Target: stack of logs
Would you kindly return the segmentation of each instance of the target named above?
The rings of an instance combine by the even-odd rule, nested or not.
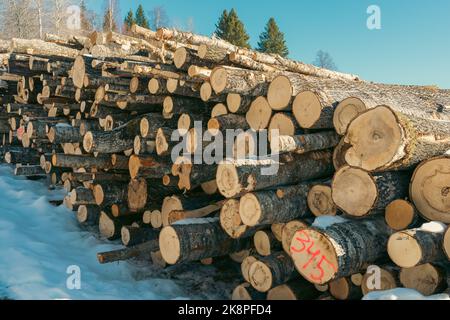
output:
[[[243,281],[232,293],[232,299],[357,299],[374,290],[385,290],[401,286],[415,289],[426,295],[445,292],[450,278],[450,204],[450,156],[445,154],[450,148],[450,91],[433,87],[389,85],[366,82],[353,75],[330,71],[280,57],[237,47],[222,40],[169,29],[153,31],[133,25],[130,35],[95,32],[85,37],[63,37],[47,34],[45,41],[16,39],[0,42],[0,134],[2,138],[1,159],[15,166],[15,174],[32,179],[47,179],[49,185],[67,190],[63,203],[74,212],[82,227],[96,227],[105,239],[123,241],[124,249],[98,254],[99,263],[107,263],[137,258],[148,260],[161,267],[189,262],[212,264],[221,256],[241,265]],[[216,161],[197,161],[207,150]],[[230,129],[241,130],[230,139],[221,139]]]

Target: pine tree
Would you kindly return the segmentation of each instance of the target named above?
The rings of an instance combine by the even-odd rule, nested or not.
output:
[[[137,25],[138,25],[144,28],[149,28],[149,24],[143,8],[142,5],[139,5],[135,15],[136,16],[135,20]]]
[[[136,23],[135,18],[134,20],[134,15],[132,10],[130,10],[124,20],[124,29],[125,33],[129,33],[131,30],[132,25]]]
[[[250,38],[245,29],[243,22],[239,18],[235,9],[233,9],[228,13],[225,9],[222,14],[216,26],[216,35],[221,38],[237,46],[248,48],[250,48],[249,40]]]
[[[93,28],[93,26],[89,18],[89,13],[84,0],[81,0],[80,5],[80,18],[81,30],[84,31],[91,31]]]
[[[258,46],[257,50],[261,52],[269,53],[273,54],[277,54],[283,57],[287,57],[289,53],[284,37],[284,33],[281,32],[274,18],[270,18],[266,26],[264,32],[260,36],[260,41],[258,42]]]

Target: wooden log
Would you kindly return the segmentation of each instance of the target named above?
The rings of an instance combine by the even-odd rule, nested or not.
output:
[[[444,258],[442,247],[444,232],[445,230],[443,226],[438,223],[428,223],[419,228],[401,231],[394,234],[389,239],[387,248],[389,256],[394,263],[400,267],[405,268],[411,268],[422,264],[436,262]]]
[[[196,49],[195,51],[191,49],[184,47],[180,47],[175,51],[174,56],[174,65],[179,69],[187,71],[190,66],[193,65],[205,66],[206,67],[211,68],[214,64],[207,60],[205,60],[199,57]]]
[[[168,159],[151,156],[138,156],[134,155],[130,157],[129,164],[129,169],[130,175],[132,179],[140,178],[141,177],[154,179],[158,178],[162,178],[171,172],[171,166]]]
[[[362,271],[365,265],[372,263],[380,259],[386,258],[386,247],[391,231],[387,226],[382,217],[378,217],[357,221],[349,221],[332,225],[325,230],[312,229],[306,229],[298,231],[293,240],[291,246],[291,255],[297,269],[305,279],[316,284],[324,284],[338,278],[351,276],[351,275]]]
[[[443,245],[443,249],[445,254],[446,255],[448,260],[450,261],[450,226],[446,231],[444,235]]]
[[[280,243],[270,231],[260,231],[256,232],[253,239],[254,241],[254,245],[257,252],[260,256],[269,256],[274,253],[279,251],[281,249],[281,245]]]
[[[277,239],[278,241],[282,241],[282,231],[283,229],[286,224],[284,223],[276,223],[271,225],[271,230],[274,235]]]
[[[305,219],[305,221],[299,220],[294,220],[285,224],[282,230],[281,238],[281,242],[283,250],[288,254],[291,255],[291,245],[292,241],[299,230],[301,230],[305,229],[309,227],[309,225]]]
[[[148,114],[143,116],[139,124],[140,128],[140,135],[144,138],[156,140],[157,129],[164,127],[173,128],[177,127],[178,120],[173,119],[169,120],[164,118],[161,114],[157,114],[151,113],[153,114]]]
[[[202,127],[206,126],[205,125],[205,120],[206,120],[204,115],[183,113],[178,119],[177,125],[177,129],[178,129],[180,134],[183,135],[190,129],[194,127],[196,122]]]
[[[79,205],[77,206],[86,205],[95,205],[96,203],[94,196],[93,190],[82,187],[78,187],[71,191],[70,196],[70,202],[74,205]]]
[[[314,285],[303,279],[296,279],[276,287],[270,290],[267,295],[267,300],[280,300],[284,301],[293,300],[313,300],[318,298],[321,293],[314,287]]]
[[[122,227],[126,225],[130,225],[134,222],[138,221],[142,219],[142,214],[130,215],[117,218],[114,218],[110,215],[102,211],[100,216],[99,223],[99,227],[100,235],[105,238],[109,240],[115,240],[121,238],[121,231]]]
[[[59,144],[64,143],[77,143],[81,141],[81,139],[80,130],[68,124],[58,124],[55,126],[53,126],[49,129],[48,134],[49,142]]]
[[[35,165],[40,163],[40,156],[36,149],[25,149],[21,148],[19,149],[13,149],[9,151],[6,152],[4,158],[6,163],[11,164],[15,164],[19,163],[25,165]]]
[[[410,172],[387,172],[376,174],[372,174],[361,169],[345,166],[336,173],[332,183],[332,198],[337,207],[345,213],[351,216],[358,217],[363,217],[371,214],[384,213],[386,206],[394,200],[406,197],[410,178]]]
[[[154,155],[156,150],[156,143],[154,139],[151,139],[143,138],[140,136],[136,136],[134,142],[134,146],[133,150],[135,154],[135,155],[139,156],[140,155]]]
[[[400,281],[402,285],[406,288],[412,289],[417,291],[426,296],[428,296],[440,293],[447,287],[448,268],[444,267],[434,264],[430,264],[425,264],[410,268],[402,268],[400,272]]]
[[[367,111],[351,122],[344,141],[352,146],[346,153],[345,159],[348,164],[357,166],[370,171],[381,171],[411,168],[422,161],[445,153],[450,147],[450,122],[426,119],[397,112],[387,106],[381,106]]]
[[[162,204],[163,199],[167,196],[175,194],[178,190],[177,188],[165,186],[161,183],[161,179],[148,179],[148,180],[140,178],[131,180],[128,189],[128,193],[127,197],[129,210],[133,212],[138,212],[145,209],[152,205]]]
[[[122,242],[126,247],[130,247],[134,246],[151,241],[158,241],[159,232],[155,230],[148,228],[143,227],[123,226],[121,230],[121,236]]]
[[[331,181],[326,181],[325,183],[312,186],[308,193],[307,200],[309,208],[313,215],[317,217],[324,216],[336,216],[338,211],[336,206],[332,198],[332,194]]]
[[[450,201],[449,203],[450,187],[449,181],[450,173],[449,169],[450,161],[450,156],[444,156],[442,157],[432,158],[421,163],[415,170],[411,180],[410,191],[410,198],[423,218],[430,221],[440,221],[449,224],[450,222]]]
[[[231,93],[227,95],[227,99],[226,101],[229,112],[237,114],[246,114],[249,110],[252,103],[254,99],[254,97],[244,95],[244,96],[235,93]]]
[[[215,118],[226,115],[228,114],[228,110],[225,104],[219,103],[215,105],[211,111],[211,118]],[[248,126],[247,124],[246,126]]]
[[[128,163],[117,162],[115,166],[111,160],[111,155],[100,155],[96,157],[89,155],[74,155],[56,154],[52,155],[52,164],[54,167],[69,168],[82,168],[86,169],[109,170],[128,170]]]
[[[215,68],[214,68],[211,74],[210,81],[212,87],[215,93],[220,94],[236,93],[238,94],[254,96],[262,96],[266,95],[269,85],[269,81],[271,81],[274,76],[263,72],[256,71],[224,66],[220,66]]]
[[[93,188],[93,193],[95,204],[104,207],[109,207],[114,204],[127,202],[127,183],[116,182],[114,183],[102,182],[96,184]]]
[[[303,155],[294,155],[294,161],[283,163],[278,163],[271,161],[263,160],[255,161],[251,160],[247,161],[238,160],[233,163],[229,161],[225,161],[218,166],[216,178],[219,190],[227,198],[237,197],[246,193],[273,187],[298,183],[302,181],[310,180],[325,177],[331,174],[333,170],[331,162],[332,161],[331,152],[323,152],[313,152]],[[274,174],[270,175],[274,166],[278,168],[277,172],[275,168]],[[294,176],[291,172],[298,172]],[[271,170],[263,173],[264,170]]]
[[[173,130],[169,128],[160,128],[157,130],[155,142],[156,146],[156,153],[158,156],[165,157],[169,156],[172,150],[175,146],[179,144],[179,142],[178,141],[174,141],[173,137],[178,136],[176,135],[180,136],[181,135],[177,133],[178,131],[177,130]]]
[[[205,81],[209,81],[212,71],[211,69],[199,66],[194,65],[190,65],[188,69],[188,74],[191,78],[204,80]]]
[[[192,164],[191,160],[185,157],[179,157],[177,159],[172,167],[172,175],[179,178],[178,186],[180,190],[192,190],[199,186],[203,183],[213,180],[216,174],[217,166],[213,165],[208,165],[204,164],[202,165]]]
[[[163,113],[166,119],[170,119],[175,115],[180,115],[186,113],[195,114],[199,114],[206,113],[210,108],[204,103],[195,99],[168,96],[164,99],[163,106]]]
[[[96,205],[80,205],[78,208],[77,214],[77,218],[78,222],[82,225],[89,226],[95,226],[99,224],[100,215],[101,211],[100,207]]]
[[[245,131],[249,129],[246,119],[242,116],[233,114],[228,114],[219,117],[210,119],[208,123],[208,128],[209,132],[213,135],[217,135],[219,132],[226,133],[227,130],[232,130],[241,129]]]
[[[254,228],[250,228],[242,223],[239,212],[239,201],[234,199],[230,199],[225,202],[220,212],[220,223],[222,228],[226,233],[230,237],[234,239],[244,238],[249,237],[255,234],[258,229]]]
[[[339,137],[334,131],[314,133],[295,136],[282,135],[281,130],[277,139],[271,139],[271,151],[280,153],[289,152],[293,152],[301,154],[309,152],[329,149],[337,146],[341,139]]]
[[[373,265],[368,270],[363,276],[361,280],[361,286],[362,292],[365,296],[371,292],[378,291],[385,291],[394,289],[400,287],[399,276],[399,269],[391,265],[383,265],[381,266]]]
[[[218,219],[200,219],[193,223],[182,225],[173,225],[162,229],[160,236],[160,248],[162,256],[167,263],[173,265],[179,263],[190,261],[196,261],[207,258],[212,258],[240,251],[249,247],[250,243],[249,238],[236,240],[229,238],[221,228]]]
[[[148,258],[151,253],[158,250],[158,241],[151,241],[132,247],[108,252],[98,253],[97,256],[99,263],[103,264],[129,260],[135,258]]]
[[[307,204],[307,196],[308,192],[311,187],[312,183],[304,183],[288,187],[283,187],[276,190],[263,191],[245,194],[240,200],[240,205],[239,210],[241,218],[244,224],[251,227],[259,225],[270,225],[274,223],[286,223],[297,218],[303,218],[312,216]]]
[[[170,211],[167,215],[161,214],[162,221],[164,226],[172,225],[177,222],[190,219],[203,218],[213,215],[221,210],[224,203],[220,202],[218,203],[209,205],[198,209],[188,210],[174,210]],[[164,213],[164,203],[162,211]]]
[[[346,151],[352,146],[346,143],[344,138],[342,138],[338,145],[335,148],[333,154],[333,164],[335,168],[336,171],[340,170],[343,167],[347,165],[345,158]]]
[[[216,94],[213,90],[211,85],[209,81],[206,81],[201,85],[200,90],[200,97],[202,101],[207,102],[215,102],[219,103],[221,102],[225,102],[226,100],[227,95],[225,94]]]
[[[295,278],[296,274],[294,265],[290,256],[283,252],[278,252],[270,256],[261,258],[250,266],[249,273],[250,282],[255,289],[260,292],[267,292],[271,289],[277,286],[285,283]]]
[[[232,295],[231,300],[236,301],[242,301],[261,300],[265,300],[266,296],[264,293],[259,292],[252,287],[250,283],[245,283],[236,287],[233,291]]]
[[[26,177],[30,179],[37,179],[46,177],[46,174],[44,170],[38,165],[17,165],[14,171],[14,175],[17,176],[22,176]]]
[[[363,295],[360,287],[353,284],[349,278],[341,278],[330,282],[329,286],[330,294],[338,300],[360,300]]]
[[[79,55],[79,51],[74,49],[67,48],[56,44],[34,39],[35,40],[19,39],[14,38],[11,42],[10,51],[14,53],[47,56],[51,56],[65,58],[70,58],[75,59]]]
[[[393,230],[398,231],[404,230],[412,228],[418,227],[422,221],[419,217],[419,215],[413,204],[406,200],[398,199],[392,202],[386,207],[385,214],[385,218],[386,222]]]
[[[246,115],[246,119],[248,124],[250,128],[256,131],[265,129],[269,126],[272,115],[273,112],[268,103],[266,98],[262,96],[259,96],[252,102]]]

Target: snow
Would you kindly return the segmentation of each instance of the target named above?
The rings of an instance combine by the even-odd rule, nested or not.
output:
[[[450,296],[447,294],[440,294],[432,296],[427,297],[412,289],[401,288],[385,291],[378,291],[372,292],[365,296],[362,300],[450,300]]]
[[[343,223],[348,221],[348,220],[340,216],[322,216],[317,218],[316,218],[312,226],[313,227],[320,229],[325,230],[335,224]]]
[[[419,229],[419,230],[433,233],[444,233],[447,228],[447,227],[444,223],[438,222],[430,222],[422,225]]]
[[[55,198],[55,191],[48,191],[43,182],[31,181],[13,176],[11,166],[0,165],[0,298],[19,299],[165,299],[186,299],[184,288],[172,280],[164,279],[163,273],[158,274],[146,268],[147,276],[140,274],[142,269],[128,262],[104,265],[98,264],[96,253],[123,248],[119,245],[107,242],[97,238],[93,233],[80,229],[74,214],[62,206],[56,207],[49,204],[47,200]],[[70,266],[79,266],[81,273],[81,290],[71,290],[67,288],[66,281],[71,275],[66,272]],[[60,192],[60,200],[64,194]]]

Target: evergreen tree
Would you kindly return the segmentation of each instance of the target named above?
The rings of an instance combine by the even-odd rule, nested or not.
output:
[[[277,54],[283,57],[287,57],[289,53],[284,37],[284,33],[280,31],[278,26],[276,23],[274,18],[270,18],[266,26],[264,32],[260,36],[260,41],[258,42],[258,46],[257,50],[261,52],[269,53],[273,54]]]
[[[84,31],[91,31],[93,28],[93,26],[89,18],[90,15],[87,8],[84,0],[81,0],[80,5],[80,20],[81,30]]]
[[[250,38],[245,29],[243,22],[239,18],[235,9],[233,9],[228,13],[225,9],[222,14],[216,26],[216,35],[222,39],[227,41],[237,46],[248,48],[250,48],[249,40]]]
[[[132,25],[136,23],[135,18],[134,20],[134,15],[132,10],[130,10],[124,20],[124,29],[125,33],[126,33],[130,32]]]
[[[136,16],[135,20],[136,24],[144,28],[149,28],[149,23],[144,11],[142,5],[139,5],[135,15]]]

